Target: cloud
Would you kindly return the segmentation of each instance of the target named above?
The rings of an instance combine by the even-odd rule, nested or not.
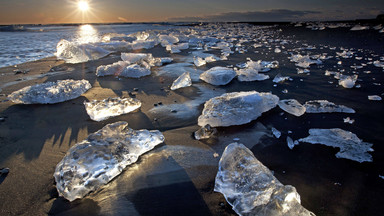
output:
[[[117,18],[117,19],[124,22],[129,22],[126,18],[120,17]]]
[[[177,21],[181,22],[196,21],[221,22],[254,22],[282,21],[295,21],[305,19],[311,15],[320,14],[322,13],[318,11],[286,10],[288,9],[275,9],[271,10],[258,11],[246,12],[231,12],[211,15],[201,16],[181,17],[177,17],[169,18],[168,21]]]

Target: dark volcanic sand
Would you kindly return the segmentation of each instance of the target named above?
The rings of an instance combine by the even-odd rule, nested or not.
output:
[[[153,75],[138,79],[108,77],[96,78],[95,73],[97,66],[112,63],[119,60],[119,53],[110,55],[100,60],[71,65],[52,58],[23,64],[18,67],[32,70],[26,75],[14,75],[13,67],[0,68],[0,74],[4,74],[0,82],[2,86],[17,79],[41,73],[49,73],[51,68],[60,73],[28,81],[18,81],[13,85],[1,89],[0,117],[6,118],[0,125],[0,167],[10,167],[10,174],[0,177],[0,215],[199,215],[235,215],[221,194],[213,191],[218,159],[213,156],[216,151],[220,156],[225,148],[236,137],[248,147],[263,164],[269,168],[282,183],[295,186],[301,197],[302,205],[317,215],[378,215],[382,210],[384,182],[378,175],[384,175],[383,138],[384,107],[382,101],[369,101],[367,96],[384,93],[383,85],[379,86],[372,83],[384,83],[383,69],[371,65],[359,70],[359,89],[343,89],[333,77],[323,76],[326,69],[331,70],[338,60],[330,59],[320,66],[312,65],[310,75],[297,74],[295,65],[288,60],[285,51],[294,47],[304,47],[304,43],[316,46],[315,50],[306,50],[305,53],[320,54],[327,51],[319,49],[323,45],[359,49],[358,56],[369,57],[373,54],[384,57],[383,35],[373,30],[351,32],[346,28],[312,31],[303,27],[279,26],[283,30],[275,35],[279,38],[288,39],[298,42],[286,45],[282,53],[275,53],[267,47],[250,49],[244,54],[236,53],[230,56],[228,61],[220,61],[208,64],[200,69],[205,70],[217,65],[224,66],[245,62],[248,56],[253,60],[278,60],[281,66],[266,73],[272,78],[261,82],[239,82],[235,80],[225,86],[216,88],[199,81],[201,85],[219,92],[226,92],[256,90],[262,92],[270,91],[283,99],[295,98],[302,103],[308,100],[324,99],[356,109],[356,114],[308,114],[298,117],[285,113],[277,107],[246,125],[220,128],[217,137],[202,141],[192,139],[192,133],[198,129],[197,116],[181,119],[169,114],[155,121],[149,112],[159,101],[166,105],[175,103],[180,104],[199,97],[202,93],[194,86],[174,91],[168,91],[175,77],[155,76],[158,68],[154,68]],[[129,167],[111,182],[100,190],[71,203],[58,196],[54,183],[53,173],[56,165],[63,157],[70,147],[106,125],[120,120],[127,121],[133,129],[159,129],[165,136],[166,142],[141,157],[137,163]],[[287,134],[295,140],[307,136],[309,128],[340,128],[353,132],[363,140],[374,144],[373,163],[360,163],[335,157],[337,150],[330,147],[302,143],[290,151],[285,141]],[[25,86],[68,78],[89,80],[93,87],[79,98],[55,105],[16,105],[6,100],[6,95]],[[116,96],[133,96],[143,101],[140,111],[116,117],[100,122],[90,120],[84,108],[83,101]],[[183,57],[188,56],[188,49],[179,54],[164,53],[164,48],[158,46],[152,49],[139,52],[151,52],[155,56],[169,56],[175,58],[175,62],[182,62]],[[294,79],[273,87],[272,79],[278,72]],[[368,61],[342,60],[344,69],[352,71],[350,65]],[[284,133],[280,139],[273,138],[270,130],[272,126]],[[355,120],[354,124],[343,123],[343,118],[348,116]],[[361,73],[365,70],[371,70],[370,74]],[[285,89],[289,90],[287,94],[281,93]],[[203,105],[197,107],[200,113]]]

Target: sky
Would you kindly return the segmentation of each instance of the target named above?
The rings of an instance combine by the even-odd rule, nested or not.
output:
[[[314,21],[368,19],[374,18],[379,14],[384,14],[384,0],[88,0],[91,9],[82,13],[77,6],[77,0],[0,0],[0,24],[38,24],[61,23],[93,23],[116,22],[154,22],[197,21],[252,21],[256,22],[275,21]]]

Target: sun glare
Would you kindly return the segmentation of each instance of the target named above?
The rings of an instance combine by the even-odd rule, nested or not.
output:
[[[80,10],[84,12],[89,10],[89,6],[88,2],[84,1],[79,1],[78,3],[78,7]]]

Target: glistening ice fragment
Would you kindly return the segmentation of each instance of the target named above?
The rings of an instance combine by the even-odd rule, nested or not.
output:
[[[236,143],[232,143],[226,147],[219,162],[219,169],[215,181],[215,186],[214,191],[222,193],[227,201],[238,215],[257,215],[274,216],[278,215],[285,216],[294,216],[315,215],[303,207],[300,203],[300,196],[293,186],[281,184],[273,175],[271,171],[260,162],[256,158],[251,151],[242,144]]]
[[[372,162],[372,156],[368,153],[373,151],[371,143],[364,142],[357,137],[356,135],[351,132],[347,131],[337,128],[331,129],[309,129],[309,136],[305,138],[299,139],[300,142],[305,142],[313,144],[322,144],[327,146],[336,147],[340,149],[340,150],[336,155],[337,158],[344,158],[360,162]]]
[[[89,135],[87,139],[77,144],[70,148],[65,156],[58,164],[55,171],[54,176],[59,194],[68,200],[72,201],[78,198],[82,198],[90,192],[96,190],[113,179],[122,172],[125,167],[137,161],[139,156],[152,149],[156,146],[164,141],[164,135],[159,131],[155,130],[151,131],[145,130],[134,130],[128,127],[128,123],[122,121],[104,126],[101,130]]]
[[[227,93],[209,100],[204,104],[204,108],[201,114],[198,119],[198,125],[203,127],[208,124],[213,127],[227,126],[236,125],[240,125],[248,123],[258,118],[263,113],[268,111],[276,106],[279,100],[277,96],[270,93],[261,93],[254,91],[250,91],[248,92],[239,92]]]
[[[11,101],[15,103],[34,104],[52,104],[62,102],[69,100],[74,99],[80,96],[92,87],[88,80],[73,80],[69,79],[67,80],[59,80],[56,82],[48,82],[31,86],[28,86],[12,93],[8,97]]]
[[[128,113],[133,111],[141,107],[141,103],[139,100],[132,98],[122,98],[119,97],[115,98],[108,98],[100,101],[94,100],[90,102],[84,102],[85,107],[88,114],[92,120],[97,121],[101,121],[109,118],[115,116]]]

